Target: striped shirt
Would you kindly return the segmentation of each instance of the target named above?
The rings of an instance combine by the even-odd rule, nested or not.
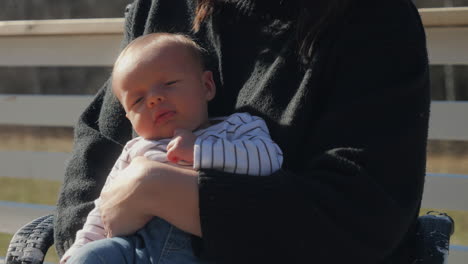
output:
[[[149,140],[139,137],[130,140],[125,146],[109,175],[103,189],[107,188],[116,178],[122,176],[118,174],[127,167],[135,157],[142,156],[152,160],[196,170],[205,169],[214,169],[237,174],[246,174],[256,176],[267,176],[280,169],[283,161],[282,151],[277,144],[272,141],[265,121],[259,117],[244,113],[236,113],[227,117],[209,119],[217,123],[205,129],[198,130],[193,133],[197,136],[194,147],[194,165],[183,162],[176,164],[168,162],[166,149],[171,139]],[[83,228],[77,232],[75,242],[62,258],[61,263],[65,262],[73,253],[76,249],[91,241],[107,238],[100,216],[99,209],[100,197],[95,202],[95,208],[89,213]]]

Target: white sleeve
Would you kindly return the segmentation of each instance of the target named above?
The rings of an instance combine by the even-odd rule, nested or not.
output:
[[[225,137],[221,137],[216,135],[212,135],[205,138],[197,138],[194,148],[194,169],[216,169],[236,174],[243,174],[264,176],[269,175],[281,168],[283,160],[282,152],[278,145],[271,139],[265,121],[258,117],[254,117],[247,114],[236,114],[234,118],[230,118],[224,122],[229,122],[229,127]]]

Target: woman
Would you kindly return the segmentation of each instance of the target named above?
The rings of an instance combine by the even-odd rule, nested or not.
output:
[[[192,234],[194,251],[203,259],[221,263],[412,263],[411,245],[423,190],[430,96],[427,54],[424,31],[417,11],[410,0],[317,0],[313,1],[249,0],[135,0],[126,16],[124,45],[142,34],[161,31],[190,33],[206,50],[209,68],[214,70],[218,89],[216,98],[209,107],[211,116],[221,116],[237,111],[246,111],[265,118],[273,138],[284,151],[283,170],[266,177],[239,176],[215,171],[202,171],[198,174],[141,159],[127,169],[128,176],[110,190],[113,195],[103,195],[102,217],[112,236],[131,234],[146,223],[142,220],[147,214],[156,215]],[[73,157],[68,165],[64,184],[59,200],[55,232],[56,246],[60,255],[71,245],[76,230],[80,228],[123,145],[132,135],[130,126],[110,89],[110,84],[106,83],[82,115],[76,129]]]

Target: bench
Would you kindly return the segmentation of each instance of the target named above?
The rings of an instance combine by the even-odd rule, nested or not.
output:
[[[0,66],[111,66],[118,53],[123,31],[123,19],[119,18],[104,19],[49,20],[39,21],[5,21],[0,23]],[[38,126],[43,127],[72,127],[83,109],[93,97],[89,95],[38,95],[0,94],[0,125]],[[432,8],[420,10],[426,30],[431,65],[468,65],[468,8]],[[70,153],[18,150],[0,151],[0,167],[4,176],[31,179],[35,178],[44,179],[63,180],[63,168],[55,164],[64,164]],[[441,211],[446,210],[468,211],[468,175],[427,172],[422,208],[436,208]],[[468,113],[468,101],[432,101],[429,138],[433,140],[449,140],[468,141],[468,123],[465,118]],[[35,204],[25,204],[6,201],[0,201],[0,210],[5,213],[0,219],[1,223],[13,223],[0,232],[14,233],[18,228],[35,218],[52,213],[55,207]],[[468,258],[468,245],[451,245],[448,263],[457,264],[465,263]],[[50,218],[39,218],[36,223],[46,228],[52,224]],[[16,166],[15,160],[26,160],[23,166]]]

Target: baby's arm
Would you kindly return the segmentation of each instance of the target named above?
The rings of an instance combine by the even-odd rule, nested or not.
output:
[[[212,135],[204,139],[198,138],[195,143],[195,152],[194,169],[216,169],[237,174],[243,174],[265,176],[270,175],[281,168],[283,160],[282,152],[278,145],[271,139],[268,129],[264,120],[258,117],[252,116],[246,113],[240,113],[230,116],[226,121],[229,125],[224,135]]]
[[[176,163],[180,161],[184,161],[190,164],[193,164],[194,150],[194,145],[196,140],[196,136],[189,130],[185,129],[176,129],[174,133],[173,139],[171,140],[167,146],[167,159],[171,162]]]

